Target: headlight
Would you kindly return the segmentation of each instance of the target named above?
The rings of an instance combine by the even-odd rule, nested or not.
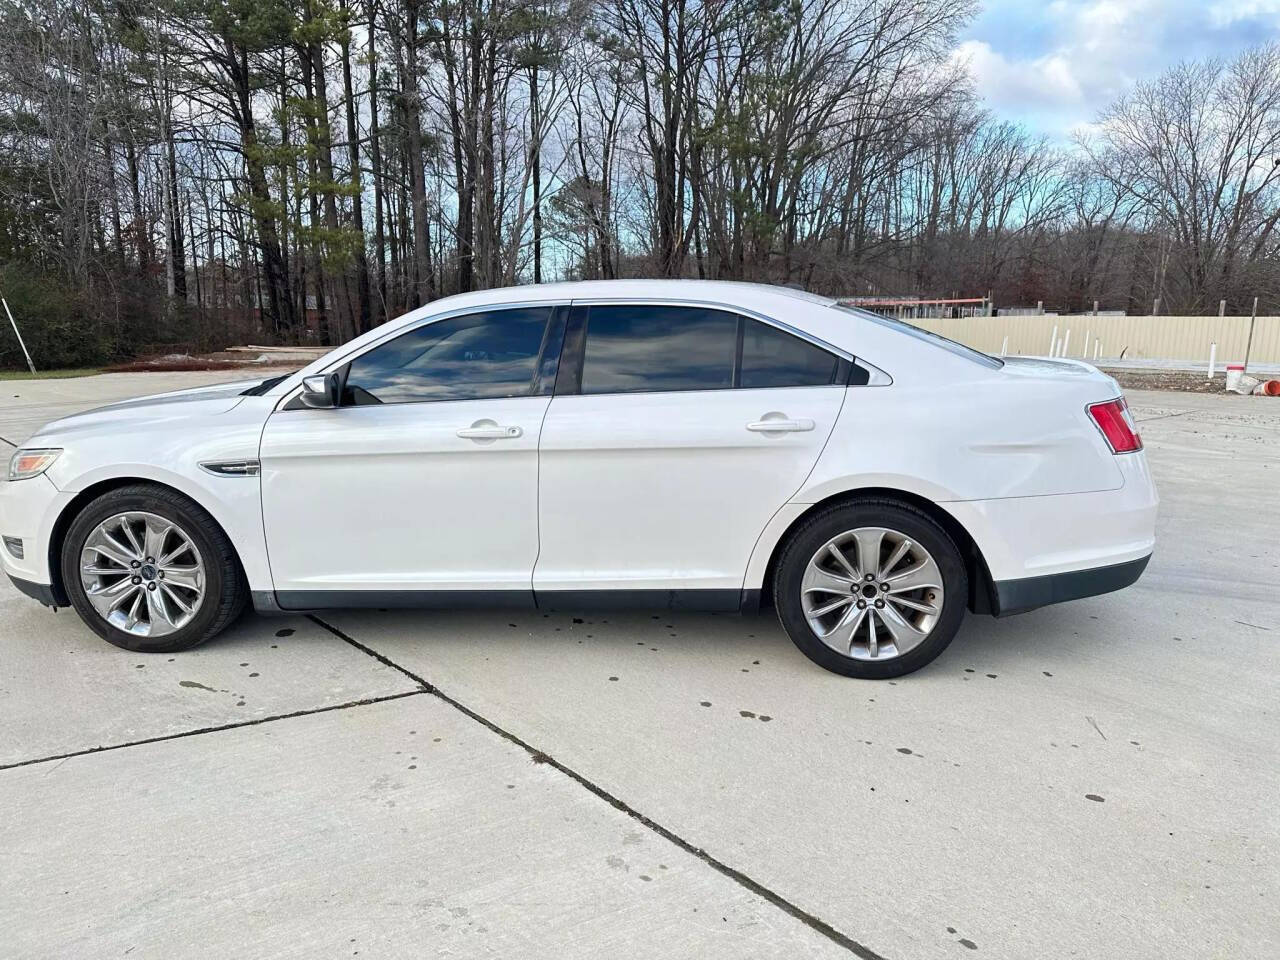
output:
[[[35,477],[45,472],[54,462],[63,450],[59,448],[17,449],[9,461],[8,474],[8,480],[13,481]]]

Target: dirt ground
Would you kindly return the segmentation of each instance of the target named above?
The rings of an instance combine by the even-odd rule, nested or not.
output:
[[[1225,393],[1225,374],[1219,374],[1209,380],[1204,373],[1186,371],[1154,370],[1110,369],[1103,367],[1104,371],[1115,378],[1124,389],[1161,390],[1198,393]]]

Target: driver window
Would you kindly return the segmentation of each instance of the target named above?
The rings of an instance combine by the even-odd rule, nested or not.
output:
[[[351,362],[343,397],[343,405],[507,398],[532,395],[542,342],[552,310],[551,306],[494,310],[454,317],[421,326],[371,350]]]

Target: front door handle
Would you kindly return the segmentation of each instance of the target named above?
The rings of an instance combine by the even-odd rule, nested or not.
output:
[[[803,418],[792,419],[784,418],[767,418],[748,423],[746,429],[753,432],[767,433],[782,432],[806,432],[814,429],[815,425],[813,419]]]
[[[469,427],[457,429],[456,434],[459,438],[484,441],[485,440],[512,439],[520,437],[524,431],[518,426],[502,426],[491,420],[478,420]]]

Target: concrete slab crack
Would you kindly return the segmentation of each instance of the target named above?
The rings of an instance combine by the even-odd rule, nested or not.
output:
[[[65,753],[18,761],[0,765],[0,771],[56,761],[63,761],[72,758],[212,733],[243,728],[300,717],[321,714],[421,695],[429,691],[421,689],[321,707],[301,710],[248,720],[212,726],[115,744],[103,745]]]
[[[752,893],[760,897],[862,960],[887,960],[883,956],[853,939],[824,920],[800,907],[780,894],[741,871],[720,860],[641,812],[570,767],[442,691],[439,687],[430,683],[315,615],[309,615],[309,619],[339,638],[417,682],[429,693],[502,738],[526,751],[534,761],[552,767],[616,809]]]

